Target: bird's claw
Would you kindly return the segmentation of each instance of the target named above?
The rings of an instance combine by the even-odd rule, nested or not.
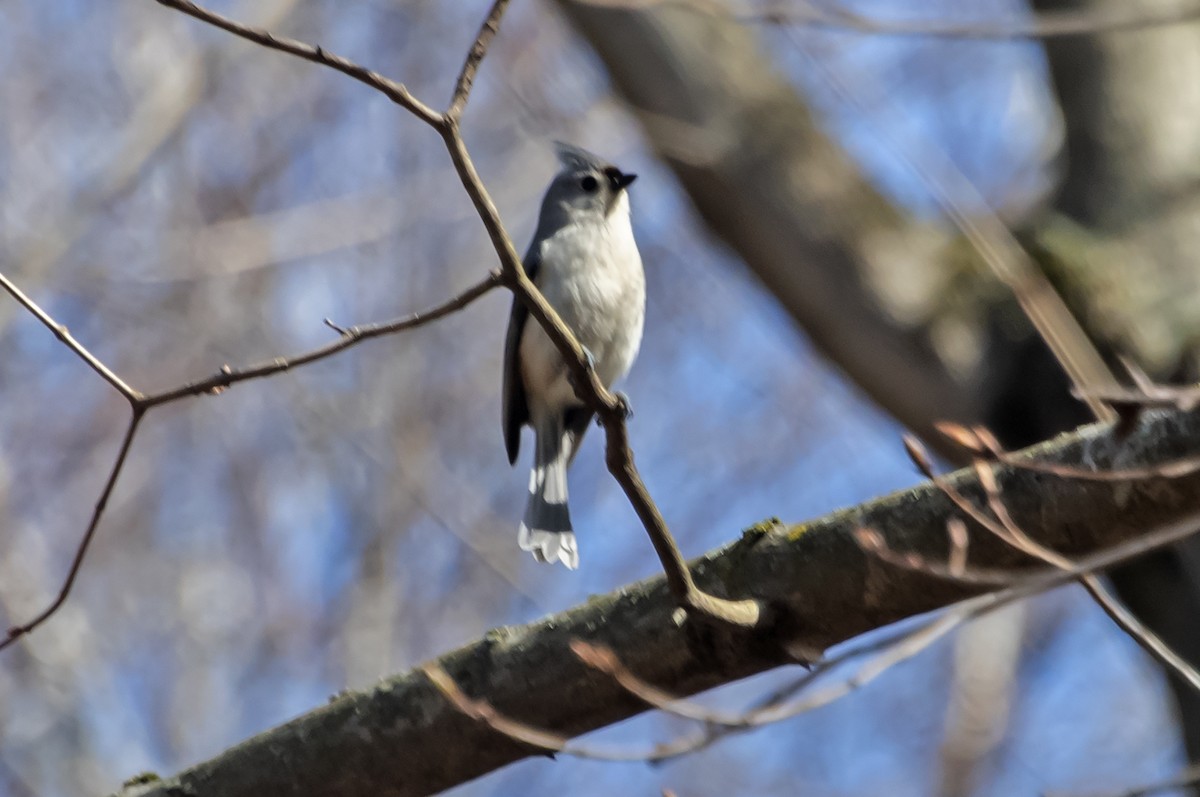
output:
[[[634,418],[634,413],[631,402],[628,395],[621,391],[616,391],[614,395],[619,409],[622,414],[624,420],[628,420]]]
[[[630,400],[627,394],[621,391],[617,391],[613,393],[617,410],[620,414],[621,418],[626,421],[632,418],[634,414]],[[598,416],[596,422],[598,427],[603,427],[603,420]]]

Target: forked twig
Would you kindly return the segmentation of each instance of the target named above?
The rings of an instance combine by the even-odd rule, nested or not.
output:
[[[59,610],[70,594],[113,490],[121,473],[135,435],[143,418],[153,408],[193,396],[219,393],[237,383],[280,373],[325,359],[366,340],[400,332],[432,322],[465,307],[500,284],[499,272],[492,272],[485,279],[438,306],[384,323],[362,325],[339,331],[340,340],[291,357],[279,357],[262,364],[240,368],[223,367],[215,375],[158,393],[146,394],[131,387],[71,336],[66,329],[1,273],[0,284],[48,328],[83,361],[95,370],[129,402],[132,416],[121,446],[89,522],[78,544],[67,574],[54,600],[30,620],[10,628],[0,643],[0,651],[43,624]]]
[[[448,110],[439,114],[418,101],[402,86],[324,49],[276,36],[223,17],[186,0],[156,0],[161,3],[256,43],[338,70],[384,93],[440,133],[453,165],[488,234],[501,264],[501,281],[523,302],[562,354],[583,401],[596,412],[606,431],[606,464],[638,514],[662,564],[670,588],[679,605],[699,617],[742,628],[753,628],[765,620],[765,608],[756,600],[726,600],[699,590],[666,524],[636,471],[625,425],[626,407],[599,381],[577,339],[527,275],[490,196],[476,170],[460,132],[459,121],[468,100],[477,70],[498,30],[500,19],[510,0],[495,0],[460,71]]]
[[[458,127],[477,74],[510,0],[495,0],[464,61],[447,110],[439,113],[416,98],[405,86],[325,49],[243,24],[185,0],[155,0],[161,4],[254,43],[334,69],[380,92],[441,134],[455,168],[484,225],[501,262],[501,268],[449,300],[429,310],[388,322],[343,328],[327,320],[326,324],[339,334],[340,339],[307,352],[241,368],[223,366],[216,374],[153,394],[144,394],[126,383],[1,273],[0,285],[130,403],[133,416],[117,458],[57,597],[32,620],[12,628],[0,645],[1,650],[47,621],[67,599],[97,528],[107,502],[119,476],[140,421],[149,410],[191,396],[219,393],[235,384],[284,372],[330,357],[365,340],[418,327],[458,311],[498,286],[508,287],[524,303],[562,353],[580,388],[581,397],[596,411],[606,430],[606,463],[635,508],[664,567],[670,588],[679,605],[701,617],[745,628],[753,627],[763,620],[762,607],[754,600],[730,601],[705,594],[695,584],[684,559],[634,465],[622,402],[607,390],[589,366],[579,342],[528,277],[499,218],[499,214],[471,161]]]

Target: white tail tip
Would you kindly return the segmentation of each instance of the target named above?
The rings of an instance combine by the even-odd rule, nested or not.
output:
[[[536,560],[542,562],[551,562],[560,561],[571,571],[579,568],[579,554],[575,534],[571,532],[554,532],[535,529],[531,530],[522,522],[519,529],[519,545],[522,550],[530,551]]]

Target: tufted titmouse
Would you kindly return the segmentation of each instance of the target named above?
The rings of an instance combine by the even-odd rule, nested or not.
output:
[[[640,347],[645,309],[645,283],[641,259],[632,234],[627,188],[636,178],[582,149],[559,143],[556,151],[562,167],[543,197],[537,229],[523,263],[527,273],[584,347],[601,382],[608,387],[627,373]],[[561,355],[521,301],[514,298],[505,346],[503,388],[503,427],[508,460],[514,464],[519,451],[521,426],[529,424],[536,434],[534,465],[530,476],[528,502],[519,531],[519,545],[540,561],[560,561],[572,570],[578,567],[578,549],[568,510],[567,470],[594,413],[578,399]]]

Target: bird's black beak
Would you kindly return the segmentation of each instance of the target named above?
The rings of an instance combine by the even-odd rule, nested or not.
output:
[[[608,167],[604,172],[614,192],[618,192],[626,188],[633,183],[637,176],[636,174],[626,174],[614,167]]]

